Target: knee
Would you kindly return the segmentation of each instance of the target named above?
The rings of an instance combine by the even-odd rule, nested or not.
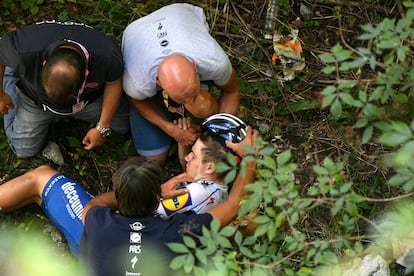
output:
[[[13,151],[18,158],[29,158],[34,156],[40,151],[28,151],[24,149],[18,149],[14,147],[11,147]]]
[[[168,156],[168,151],[167,153],[160,154],[160,155],[150,156],[146,156],[144,157],[148,160],[155,161],[163,168],[165,166]]]
[[[22,158],[29,158],[34,156],[40,152],[42,148],[42,144],[30,143],[30,141],[23,141],[23,139],[20,139],[15,137],[11,137],[11,135],[7,135],[8,137],[8,143],[11,149],[15,154],[17,157]]]
[[[55,169],[54,169],[48,165],[42,165],[40,166],[27,172],[26,175],[28,177],[33,181],[33,183],[43,182],[43,179],[47,179],[53,174],[56,172]],[[36,181],[39,180],[41,181]]]

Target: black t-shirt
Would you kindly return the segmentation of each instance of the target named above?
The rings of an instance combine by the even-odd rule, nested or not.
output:
[[[165,244],[173,242],[183,242],[183,233],[190,232],[196,235],[201,235],[203,226],[209,227],[213,218],[209,213],[201,214],[177,214],[166,220],[157,217],[129,218],[112,211],[109,207],[94,206],[88,212],[85,219],[85,225],[80,246],[80,258],[90,271],[90,275],[108,276],[131,275],[173,275],[168,266],[174,254],[168,250]]]
[[[80,98],[82,100],[90,102],[101,96],[106,82],[111,82],[116,80],[122,76],[123,70],[123,60],[119,45],[111,38],[103,33],[86,25],[68,22],[63,23],[59,22],[52,21],[37,23],[9,33],[0,39],[0,64],[14,68],[16,76],[19,79],[17,85],[22,91],[26,95],[34,101],[40,106],[43,104],[58,110],[62,110],[62,106],[58,106],[52,102],[47,96],[41,82],[41,71],[43,62],[55,47],[64,43],[69,40],[74,42],[78,45],[82,45],[89,55],[88,66],[89,74],[86,80],[85,89]],[[70,108],[76,101],[75,97],[73,103],[66,108]]]

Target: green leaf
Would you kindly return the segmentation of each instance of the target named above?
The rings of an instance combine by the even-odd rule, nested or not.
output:
[[[273,171],[271,171],[267,169],[262,169],[258,170],[259,175],[263,177],[264,178],[272,178],[273,176]]]
[[[369,126],[364,130],[362,140],[362,144],[364,144],[368,143],[368,141],[372,138],[373,132],[374,127],[371,125]]]
[[[340,62],[344,61],[351,57],[353,52],[350,50],[345,50],[345,49],[337,53],[335,57],[336,57],[337,61]]]
[[[226,184],[228,184],[234,181],[237,175],[237,170],[235,169],[233,169],[229,171],[226,175],[224,180]]]
[[[403,188],[405,192],[409,192],[413,190],[414,186],[414,179],[410,179],[410,180],[406,182],[403,186]]]
[[[189,251],[189,250],[184,244],[180,243],[167,243],[167,245],[169,248],[171,250],[176,253],[188,253]]]
[[[264,165],[268,168],[272,170],[275,170],[276,168],[276,163],[274,159],[268,156],[264,156],[263,161],[264,159]]]
[[[237,229],[235,227],[227,226],[225,227],[220,231],[220,235],[227,237],[229,237],[233,235],[236,231]]]
[[[193,268],[195,263],[195,259],[193,255],[191,254],[187,254],[186,257],[185,262],[183,267],[185,272],[188,273],[190,273],[191,272]]]
[[[369,122],[368,118],[364,117],[361,118],[356,122],[355,126],[356,128],[360,128],[365,127],[368,123]]]
[[[347,199],[353,202],[357,203],[365,201],[367,199],[363,196],[355,193],[351,193],[347,195]]]
[[[380,41],[377,45],[378,48],[383,49],[391,49],[396,48],[400,45],[400,41],[398,37],[392,37],[390,38],[386,38]]]
[[[342,101],[346,104],[352,106],[354,101],[354,98],[348,93],[339,93],[339,96]]]
[[[191,237],[187,236],[184,235],[183,237],[184,245],[185,243],[186,247],[191,248],[196,248],[196,243]],[[187,253],[185,252],[179,252],[182,253]]]
[[[240,231],[237,231],[235,236],[234,240],[239,247],[240,247],[241,244],[243,239],[243,236]]]
[[[358,209],[355,203],[354,203],[350,201],[346,201],[345,206],[346,206],[346,210],[352,217],[356,217],[358,214]]]
[[[219,244],[222,248],[232,248],[232,244],[230,242],[228,238],[221,236],[216,237],[218,238]]]
[[[186,261],[186,256],[188,255],[181,255],[176,257],[171,261],[171,262],[169,266],[172,270],[176,270],[184,266],[184,265]]]
[[[275,224],[275,228],[279,228],[281,226],[285,219],[286,215],[285,211],[284,213],[283,211],[282,213],[278,214],[275,221],[274,226]]]
[[[412,135],[410,127],[406,124],[407,123],[397,121],[393,121],[391,124],[395,130],[396,131],[403,134],[407,136],[411,136]]]
[[[313,166],[313,171],[318,174],[321,175],[328,175],[329,173],[329,171],[325,168],[321,166]]]
[[[342,209],[344,202],[344,197],[341,197],[337,199],[334,204],[332,211],[332,215],[334,216]]]
[[[410,179],[410,176],[401,174],[397,174],[393,176],[387,181],[389,185],[394,186],[399,186],[406,182]]]
[[[324,54],[320,54],[319,57],[323,62],[328,63],[334,63],[336,61],[333,55],[329,53],[322,53]]]
[[[322,106],[322,110],[323,109],[331,105],[336,98],[337,100],[337,95],[335,94],[331,94],[326,96],[323,98]]]
[[[324,67],[322,70],[322,71],[324,74],[328,74],[328,75],[333,73],[336,69],[336,66],[332,65],[331,65]]]
[[[336,92],[337,89],[336,86],[334,86],[330,85],[330,86],[325,87],[321,93],[322,95],[327,96],[332,94]]]
[[[338,89],[341,90],[349,90],[351,88],[355,87],[356,83],[354,81],[346,80],[340,80],[338,85]]]
[[[215,164],[214,168],[216,172],[221,173],[228,171],[233,168],[231,167],[227,164],[223,162],[219,162]]]
[[[259,151],[259,154],[265,156],[269,156],[273,155],[276,150],[276,148],[273,144],[269,144],[264,147],[264,148]]]
[[[342,105],[340,101],[336,98],[331,106],[330,111],[336,121],[339,118],[342,113]]]
[[[340,193],[347,193],[350,189],[352,187],[353,183],[346,183],[342,185],[339,189]]]
[[[277,156],[277,163],[280,167],[281,166],[285,164],[290,160],[291,156],[291,151],[289,150],[287,150],[281,153]]]
[[[363,67],[366,63],[368,59],[365,57],[361,57],[356,59],[353,61],[353,66],[354,68],[358,68]]]
[[[393,147],[394,146],[399,146],[403,143],[409,140],[411,137],[401,133],[392,132],[388,132],[383,134],[379,137],[379,142],[385,145]]]
[[[269,222],[270,221],[269,217],[265,216],[257,216],[252,220],[255,222],[259,224],[264,224]]]
[[[196,249],[195,254],[195,255],[200,262],[204,264],[207,264],[207,255],[205,251],[204,250]]]

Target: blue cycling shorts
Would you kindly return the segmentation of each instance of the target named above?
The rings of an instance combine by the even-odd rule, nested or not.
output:
[[[72,179],[67,177],[60,173],[57,173],[47,182],[42,193],[42,201],[41,208],[49,219],[64,235],[71,251],[76,256],[78,256],[79,252],[80,241],[84,226],[82,220],[82,216],[83,210],[86,205],[93,197],[78,183]]]

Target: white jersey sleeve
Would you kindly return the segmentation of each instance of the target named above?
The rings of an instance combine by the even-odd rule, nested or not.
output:
[[[185,186],[188,190],[190,192],[179,196],[167,199],[162,199],[156,212],[156,215],[161,217],[165,219],[170,217],[176,213],[184,213],[190,211],[197,213],[206,213],[210,209],[220,203],[225,201],[228,196],[228,187],[211,182],[200,181],[198,182],[190,183]]]

